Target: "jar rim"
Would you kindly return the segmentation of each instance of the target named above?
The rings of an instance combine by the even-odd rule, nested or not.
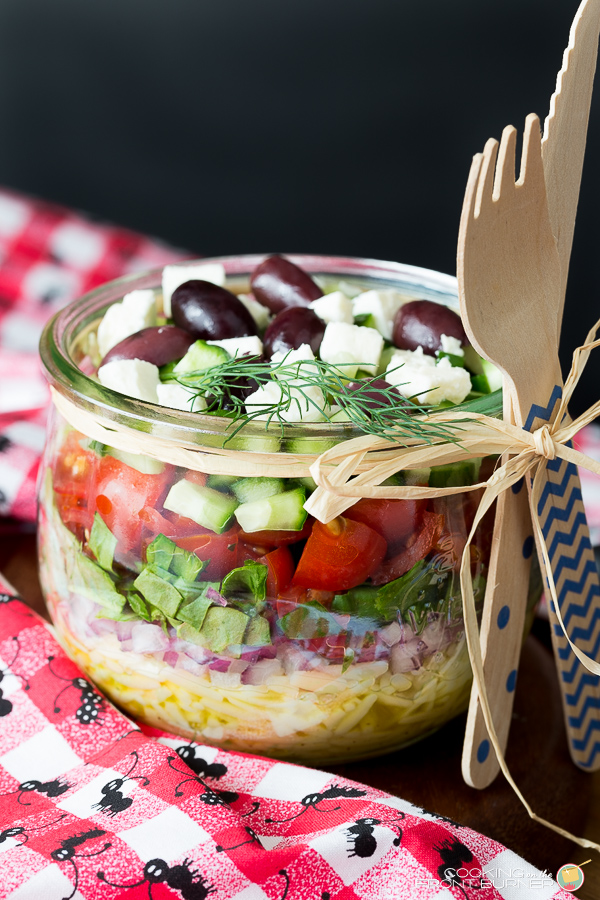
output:
[[[45,326],[40,341],[40,355],[48,382],[78,407],[120,425],[154,434],[168,440],[207,446],[224,447],[231,437],[233,419],[227,417],[177,410],[132,398],[105,387],[82,371],[70,354],[77,336],[111,304],[120,300],[125,292],[138,289],[160,288],[163,266],[143,273],[128,274],[98,287],[64,307]],[[416,299],[429,299],[457,308],[457,284],[455,276],[401,263],[353,257],[287,253],[283,255],[312,275],[367,282],[365,289],[378,287],[404,290]],[[246,422],[237,435],[243,439],[244,450],[261,450],[266,436],[273,436],[287,442],[302,437],[321,444],[323,449],[363,434],[361,429],[349,423],[278,423],[267,430],[265,421]],[[249,275],[270,254],[264,253],[182,260],[169,265],[184,266],[199,264],[221,263],[225,269],[228,285]]]

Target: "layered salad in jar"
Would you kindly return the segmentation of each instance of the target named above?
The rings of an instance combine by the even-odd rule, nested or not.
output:
[[[477,491],[430,499],[360,499],[327,524],[312,517],[304,507],[316,486],[309,474],[281,478],[276,467],[259,475],[205,472],[95,440],[55,412],[43,466],[39,525],[41,578],[51,615],[67,651],[117,704],[137,719],[204,743],[307,762],[330,763],[365,757],[403,746],[434,730],[467,706],[471,677],[463,625],[458,569],[478,500]],[[328,276],[314,278],[283,256],[264,258],[241,291],[227,290],[224,267],[218,262],[166,266],[161,287],[129,291],[80,334],[72,355],[81,370],[117,405],[121,394],[172,411],[194,412],[209,430],[214,417],[226,422],[224,448],[244,453],[244,429],[250,422],[264,427],[264,451],[309,454],[315,450],[308,425],[330,426],[333,443],[361,432],[389,437],[390,446],[418,427],[424,413],[453,406],[501,415],[500,374],[474,353],[455,310],[407,292]],[[495,460],[470,459],[450,465],[399,471],[386,484],[442,487],[474,484],[490,472]],[[487,518],[469,549],[476,603],[483,601],[492,523]]]

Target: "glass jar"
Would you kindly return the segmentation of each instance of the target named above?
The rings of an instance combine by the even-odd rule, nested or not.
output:
[[[472,492],[426,501],[392,500],[363,501],[326,527],[305,518],[301,504],[314,485],[307,477],[274,477],[276,492],[295,499],[300,516],[290,527],[242,530],[233,512],[261,494],[266,479],[203,472],[114,447],[73,426],[53,407],[40,478],[39,547],[41,579],[50,614],[65,649],[113,701],[135,718],[202,743],[309,763],[330,764],[386,753],[423,737],[466,708],[472,679],[463,627],[458,565],[478,499]],[[162,439],[166,448],[229,449],[233,464],[274,452],[294,454],[300,462],[359,434],[352,424],[304,424],[265,429],[264,423],[250,422],[230,441],[231,419],[160,407],[108,390],[88,374],[95,327],[107,307],[135,288],[160,288],[160,271],[108,283],[63,310],[46,326],[40,350],[50,384],[76,409],[102,417],[104,422]],[[345,280],[362,288],[394,288],[409,296],[457,306],[455,279],[438,273],[389,262],[313,256],[290,256],[291,260],[327,284]],[[166,495],[180,482],[186,493],[209,491],[226,509],[219,519],[199,522],[165,507]],[[413,483],[460,484],[478,481],[480,460],[412,473]],[[482,604],[493,520],[488,514],[470,549],[476,602]],[[222,258],[230,291],[248,290],[248,276],[263,256]],[[539,598],[538,588],[529,592],[531,604]]]

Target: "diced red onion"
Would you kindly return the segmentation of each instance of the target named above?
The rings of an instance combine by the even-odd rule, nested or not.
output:
[[[206,672],[206,666],[200,664],[184,654],[179,655],[178,667],[185,670],[198,677],[203,677]]]
[[[213,671],[226,672],[228,669],[230,660],[226,658],[215,657],[209,664],[209,669]]]
[[[226,598],[221,595],[215,588],[209,587],[206,591],[206,597],[215,603],[221,606],[227,606],[227,602]]]
[[[379,630],[379,638],[390,648],[400,641],[403,635],[403,630],[398,622],[395,621]]]
[[[311,662],[315,659],[320,662],[318,657],[313,652],[303,650],[291,644],[284,644],[279,647],[278,657],[282,664],[286,675],[290,675],[297,671],[304,671],[311,667]]]
[[[407,643],[398,643],[393,646],[390,653],[390,667],[393,674],[402,673],[420,668],[421,664],[417,648],[418,641],[413,640]]]
[[[243,673],[248,667],[249,663],[241,659],[233,659],[229,665],[228,672],[232,674],[236,673],[239,674]]]
[[[132,629],[130,642],[132,652],[145,653],[151,653],[167,649],[169,644],[169,640],[160,626],[144,622],[134,622]]]
[[[188,642],[178,641],[177,644],[185,655],[186,656],[198,664],[207,664],[211,658],[211,653],[201,646]]]
[[[242,684],[253,685],[267,684],[272,677],[283,675],[283,669],[280,661],[276,659],[272,660],[267,659],[263,659],[247,669],[242,676]]]

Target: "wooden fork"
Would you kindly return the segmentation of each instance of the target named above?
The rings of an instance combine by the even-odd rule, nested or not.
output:
[[[457,264],[460,303],[467,332],[478,352],[501,368],[517,424],[531,431],[553,418],[562,394],[562,379],[558,359],[557,322],[562,310],[561,268],[548,213],[538,118],[530,114],[526,119],[520,177],[515,184],[516,129],[505,128],[499,150],[497,141],[489,140],[482,155],[474,157],[466,192],[460,226]],[[562,617],[582,649],[595,657],[600,639],[600,589],[575,467],[557,460],[546,467],[546,482],[538,510],[557,587]],[[511,568],[497,570],[494,594],[495,607],[484,611],[484,674],[495,726],[502,744],[508,736],[524,616],[524,584],[517,584],[517,603],[512,602],[510,581],[533,551],[533,538],[518,507],[523,491],[512,502],[510,494],[505,497],[502,541],[508,541],[509,554],[500,555],[500,561]],[[564,641],[561,647],[555,644],[557,665],[562,679],[562,695],[571,754],[578,766],[591,771],[600,765],[599,715],[600,711],[599,679],[587,672]],[[477,768],[494,761],[487,738],[475,745],[472,701],[463,757],[463,774],[470,784],[478,785]]]
[[[584,156],[600,29],[600,0],[582,0],[573,21],[547,118],[542,143],[542,154],[550,220],[560,259],[563,305],[564,300]],[[527,492],[523,491],[517,496],[503,494],[498,500],[487,592],[481,624],[481,651],[487,656],[487,645],[496,633],[498,613],[504,604],[504,597],[510,597],[517,612],[506,625],[515,635],[507,637],[518,662],[518,635],[524,615],[528,578],[528,561],[522,558],[519,551],[530,532]],[[498,773],[499,765],[493,753],[481,759],[489,745],[487,732],[477,692],[473,689],[467,724],[463,761],[463,772],[468,783],[479,788],[486,787]],[[506,743],[510,721],[506,719],[496,724],[503,749]],[[553,639],[562,651],[564,638],[551,611]],[[509,391],[505,392],[504,419],[514,423]],[[559,342],[562,318],[562,307],[557,316],[557,342]],[[502,696],[503,686],[497,679],[491,691]],[[506,662],[505,671],[514,671],[511,660]]]

